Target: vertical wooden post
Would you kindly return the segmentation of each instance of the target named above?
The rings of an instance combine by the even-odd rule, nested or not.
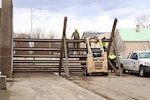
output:
[[[66,71],[66,78],[69,79],[70,79],[70,77],[68,65],[68,57],[67,48],[66,37],[64,40],[64,50],[65,56],[66,66],[64,66],[64,68]]]
[[[113,41],[114,37],[115,29],[116,29],[117,21],[118,21],[116,17],[114,21],[114,22],[111,33],[110,40],[109,44],[108,45],[107,55],[109,55]]]
[[[108,62],[110,65],[114,70],[117,74],[118,75],[120,75],[116,68],[115,67],[108,58]]]
[[[117,68],[116,70],[115,66],[113,66],[111,62],[110,62],[108,58],[108,62],[115,71],[117,74],[118,75],[122,75],[122,74],[119,61],[118,55],[118,51],[115,40],[115,31],[118,19],[117,21],[117,18],[115,18],[114,23],[112,29],[111,36],[110,37],[110,41],[108,46],[107,55],[109,56],[111,49],[113,41],[114,43],[115,52],[116,58],[116,64],[118,65],[119,71],[118,73]]]
[[[118,50],[115,39],[114,40],[114,45],[116,58],[116,65],[118,65],[119,71],[119,75],[122,76],[122,72],[119,59],[118,56]]]
[[[67,17],[64,17],[64,24],[63,29],[62,40],[61,44],[62,42],[61,47],[60,57],[59,66],[59,75],[61,75],[61,69],[63,61],[64,51],[64,39],[66,39],[66,31],[67,21]],[[64,70],[65,72],[65,69]]]

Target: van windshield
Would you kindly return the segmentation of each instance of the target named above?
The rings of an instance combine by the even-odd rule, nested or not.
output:
[[[150,52],[141,52],[143,53],[139,53],[139,58],[150,58]]]

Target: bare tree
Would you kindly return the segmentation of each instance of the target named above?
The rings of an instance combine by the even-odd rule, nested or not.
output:
[[[137,17],[136,21],[138,25],[139,25],[144,28],[150,28],[150,15],[146,14],[142,14],[138,17]]]
[[[111,49],[111,52],[115,53],[115,50],[117,50],[118,56],[122,56],[123,52],[126,51],[126,47],[127,46],[123,45],[123,42],[117,30],[115,33],[115,35]]]
[[[36,28],[33,33],[32,36],[32,38],[44,38],[53,39],[57,39],[58,37],[57,32],[54,30],[50,30],[50,32],[48,33],[44,33],[40,28]]]
[[[30,34],[24,33],[13,33],[13,38],[30,38],[32,36]]]
[[[13,38],[44,38],[42,39],[46,38],[51,39],[56,39],[61,38],[62,33],[58,34],[58,32],[56,32],[56,31],[51,29],[49,33],[45,33],[42,29],[38,28],[36,28],[34,29],[32,34],[24,33],[13,33]]]
[[[41,29],[40,28],[36,28],[31,35],[32,35],[32,38],[39,38],[43,37],[43,33]]]
[[[49,34],[48,32],[47,38],[52,39],[57,39],[58,38],[57,33],[55,30],[50,30]]]
[[[139,25],[144,28],[150,28],[150,14],[148,13],[146,14],[141,14],[136,20]],[[148,38],[147,41],[146,45],[143,45],[145,49],[146,50],[150,50],[150,40]]]

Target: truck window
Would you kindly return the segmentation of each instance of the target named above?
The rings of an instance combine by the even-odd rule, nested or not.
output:
[[[130,58],[131,59],[138,59],[138,57],[137,53],[132,53],[132,54]]]
[[[140,59],[145,58],[150,58],[150,52],[141,52],[143,53],[139,53],[139,58],[142,58]]]

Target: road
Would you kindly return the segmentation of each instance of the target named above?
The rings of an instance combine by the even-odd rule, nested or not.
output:
[[[124,75],[120,77],[121,76],[116,76],[116,74],[114,73],[112,73],[107,76],[98,76],[100,75],[94,76],[84,76],[80,74],[71,74],[71,81],[89,90],[106,98],[108,99],[106,100],[150,100],[150,77],[141,77],[136,74],[124,74]]]

